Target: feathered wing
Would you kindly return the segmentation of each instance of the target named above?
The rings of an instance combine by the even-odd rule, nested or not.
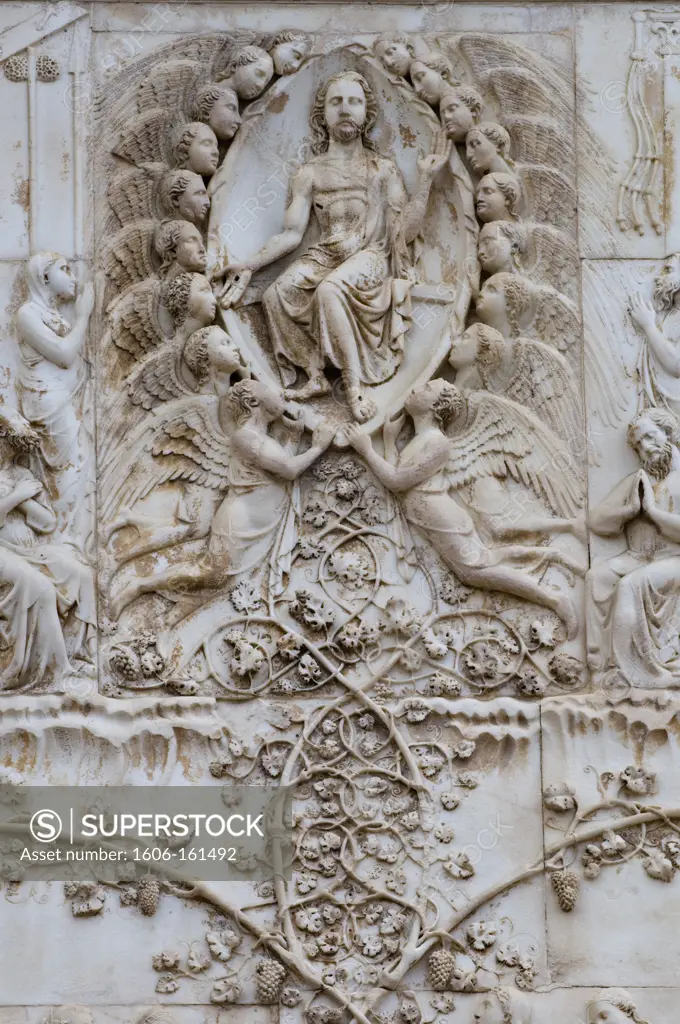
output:
[[[574,228],[577,204],[574,184],[560,171],[547,166],[530,165],[517,168],[522,182],[527,219],[543,223],[547,223],[559,228]]]
[[[621,347],[620,329],[617,315],[612,317],[612,306],[609,300],[611,281],[603,270],[600,278],[600,265],[595,260],[588,265],[588,271],[584,276],[583,299],[584,327],[584,365],[590,396],[596,396],[598,416],[604,425],[613,428],[620,427],[628,410],[626,387],[628,372],[620,355]]]
[[[112,338],[116,346],[126,351],[138,360],[142,360],[146,355],[168,338],[159,319],[160,305],[160,281],[156,279],[149,279],[132,287],[117,300],[109,311],[109,316]]]
[[[534,316],[530,328],[531,334],[544,343],[551,345],[563,352],[578,344],[581,332],[581,325],[578,307],[562,294],[547,286],[539,286],[533,285]]]
[[[197,59],[173,59],[165,61],[159,61],[139,84],[137,91],[137,105],[140,113],[155,110],[159,108],[169,112],[189,112],[192,94],[200,80],[203,64]]]
[[[513,157],[518,164],[529,165],[550,166],[560,168],[567,176],[572,176],[574,171],[574,152],[573,141],[558,123],[547,117],[515,116],[505,118],[504,125],[511,138]]]
[[[156,221],[147,219],[137,222],[128,224],[113,236],[103,252],[102,262],[107,277],[118,293],[133,285],[153,276],[156,272],[153,247],[153,240]]]
[[[142,424],[118,447],[104,475],[101,512],[104,523],[112,523],[124,508],[130,509],[159,486],[172,481],[180,480],[199,484],[218,491],[226,490],[228,482],[230,443],[219,422],[219,398],[197,394],[165,404],[145,418]],[[105,481],[111,481],[111,488],[107,490]]]
[[[173,118],[167,109],[155,108],[137,115],[128,122],[112,152],[116,155],[135,165],[144,165],[150,163],[164,163],[169,165],[171,161],[171,141],[173,129]]]
[[[580,413],[580,403],[572,372],[566,361],[558,352],[541,342],[520,338],[514,344],[514,362],[512,372],[504,393],[506,397],[535,413],[559,438],[573,446],[583,434],[583,426]]]
[[[121,171],[114,175],[109,186],[107,194],[110,207],[120,227],[136,223],[142,220],[157,219],[159,213],[157,205],[157,186],[161,176],[167,168],[161,164],[156,164],[147,167]]]
[[[582,486],[571,456],[557,436],[531,412],[507,398],[484,391],[466,393],[467,412],[463,422],[454,422],[451,439],[451,455],[448,465],[449,482],[453,489],[461,488],[485,476],[513,479],[530,489],[559,517],[573,518],[582,504]]]
[[[162,346],[145,357],[141,363],[128,376],[126,386],[129,397],[134,404],[150,410],[159,404],[194,394],[193,390],[181,379],[181,367],[183,344],[173,341]]]
[[[529,224],[527,233],[529,237],[529,256],[533,263],[525,268],[526,275],[535,283],[546,283],[573,301],[579,301],[579,264],[577,248],[574,239],[567,234],[547,224]]]

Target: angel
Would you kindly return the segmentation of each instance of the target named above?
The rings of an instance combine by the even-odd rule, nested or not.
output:
[[[468,162],[475,173],[481,176],[491,173],[513,174],[514,162],[511,157],[511,141],[509,133],[499,124],[492,122],[482,122],[470,127],[465,137],[466,155]]]
[[[484,224],[480,232],[477,255],[482,271],[489,276],[500,273],[522,273],[534,283],[546,283],[572,300],[578,299],[578,258],[575,245],[567,235],[550,225],[499,220]]]
[[[494,328],[506,337],[516,338],[525,332],[563,351],[574,345],[580,336],[580,321],[577,307],[568,299],[552,288],[535,284],[522,275],[515,273],[498,273],[487,279],[476,299],[475,313],[482,322]]]
[[[239,105],[237,93],[225,83],[211,83],[198,89],[193,99],[192,112],[193,121],[202,121],[210,127],[219,141],[224,142],[231,141],[236,134],[242,122],[239,110]]]
[[[161,223],[155,230],[153,242],[154,250],[160,261],[158,272],[160,276],[169,279],[183,272],[204,274],[207,267],[207,253],[202,235],[194,224],[185,220],[171,220]]]
[[[109,205],[115,219],[122,228],[146,219],[161,220],[165,218],[175,218],[187,220],[194,224],[199,225],[204,222],[210,208],[210,200],[202,177],[188,170],[175,170],[164,173],[164,164],[136,168],[119,172],[112,178],[108,191]],[[106,224],[105,229],[107,234],[113,234],[116,229]]]
[[[298,408],[287,403],[281,391],[259,381],[245,380],[235,385],[224,400],[221,415],[219,399],[208,400],[203,396],[178,403],[171,418],[162,418],[152,432],[151,451],[155,459],[155,469],[133,454],[129,469],[112,499],[117,502],[120,497],[130,509],[161,483],[171,480],[187,480],[213,490],[220,501],[209,526],[209,535],[201,558],[191,557],[141,577],[137,575],[117,588],[111,602],[111,614],[115,621],[126,607],[146,593],[159,592],[174,595],[194,589],[218,591],[228,583],[233,585],[273,559],[275,563],[293,549],[294,513],[291,485],[330,446],[337,428],[323,420],[314,431],[311,446],[303,453],[294,453],[303,430]],[[269,430],[277,421],[285,425],[292,434],[293,447],[276,441]]]
[[[262,48],[251,44],[240,49],[234,58],[230,61],[224,74],[218,77],[218,81],[222,81],[235,91],[241,100],[249,101],[259,97],[268,85],[274,75],[274,65],[272,57]]]
[[[555,436],[535,416],[510,400],[484,392],[465,393],[441,378],[412,391],[404,407],[413,420],[415,435],[399,453],[395,442],[404,420],[400,417],[387,424],[384,432],[386,459],[375,453],[370,437],[352,424],[345,430],[349,441],[386,488],[399,496],[405,519],[426,537],[464,585],[516,596],[554,611],[563,620],[568,637],[575,636],[579,623],[571,598],[536,581],[526,571],[506,563],[560,565],[580,574],[584,570],[556,548],[511,544],[488,546],[476,524],[472,509],[489,507],[494,482],[512,477],[530,488],[560,519],[557,524],[563,531],[576,514],[581,500],[579,479],[567,459],[555,457],[563,449]],[[492,532],[534,533],[538,530],[552,530],[552,518],[525,513],[511,528],[485,515],[483,526]],[[463,496],[463,489],[472,486],[477,492],[470,501]]]
[[[524,338],[509,339],[493,328],[482,324],[475,324],[467,329],[462,336],[454,340],[448,362],[456,372],[456,386],[466,390],[484,389],[507,398],[530,410],[560,438],[573,447],[582,434],[583,426],[579,410],[579,401],[571,369],[565,359],[551,347],[540,342]]]
[[[195,330],[185,342],[181,335],[149,354],[130,374],[126,382],[126,390],[131,401],[148,411],[163,402],[195,394],[206,389],[213,394],[227,394],[232,374],[237,374],[243,379],[250,379],[250,370],[244,358],[228,334],[220,326],[212,325]],[[129,417],[126,421],[126,432],[129,425]]]
[[[187,220],[196,225],[204,224],[210,208],[210,199],[201,176],[193,172],[185,170],[177,170],[170,172],[162,178],[159,187],[159,197],[163,208],[169,216],[175,216]]]
[[[666,259],[653,284],[653,304],[640,293],[631,298],[630,313],[632,321],[643,333],[644,341],[638,360],[638,373],[644,398],[649,405],[667,408],[677,416],[680,412],[680,351],[678,326],[680,322],[680,255],[674,254]]]
[[[478,219],[484,223],[502,220],[517,221],[519,217],[520,198],[521,194],[519,183],[514,174],[495,172],[486,175],[479,181],[476,191],[476,208]]]
[[[298,71],[311,51],[313,43],[312,37],[306,33],[294,30],[283,30],[275,35],[273,39],[267,43],[267,51],[272,59],[276,74],[280,76],[291,75]]]
[[[415,58],[410,65],[410,77],[416,95],[426,103],[433,107],[438,105],[446,88],[457,85],[450,62],[441,53],[432,53],[428,56]]]
[[[411,65],[415,58],[415,49],[412,42],[408,36],[400,33],[389,33],[379,36],[373,46],[374,53],[379,58],[386,69],[392,75],[405,78],[409,73]]]
[[[123,159],[140,166],[161,162],[170,167],[188,170],[203,177],[211,177],[215,172],[219,162],[219,149],[217,136],[208,125],[200,121],[184,123],[174,123],[171,115],[162,108],[138,115],[129,122],[112,152]]]
[[[464,141],[478,121],[484,105],[482,97],[476,90],[468,86],[459,86],[455,88],[445,88],[442,92],[439,105],[439,115],[442,127],[448,138],[457,143]]]
[[[158,224],[155,220],[144,219],[126,225],[113,236],[104,251],[102,261],[110,288],[105,294],[105,307],[110,307],[115,298],[120,298],[129,288],[156,277],[168,280],[182,272],[204,273],[207,266],[207,254],[202,236],[196,226],[185,220],[169,220]]]

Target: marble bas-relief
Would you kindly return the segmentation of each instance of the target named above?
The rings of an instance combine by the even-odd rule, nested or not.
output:
[[[0,41],[9,124],[3,131],[2,195],[16,195],[0,242],[5,338],[0,378],[0,786],[20,786],[0,831],[1,1022],[250,1024],[530,1024],[546,1019],[593,1024],[663,1024],[676,1018],[674,917],[680,856],[676,759],[680,641],[679,396],[675,322],[680,293],[673,164],[677,12],[668,5],[402,5],[398,22],[387,4],[317,5],[59,4],[49,11],[30,2],[0,8]],[[25,791],[36,785],[216,786],[228,807],[236,784],[292,789],[292,847],[275,838],[264,865],[238,849],[239,881],[181,883],[163,858],[111,874],[87,870],[65,882],[33,882],[9,829],[27,830]],[[626,105],[602,118],[619,81]],[[27,970],[29,942],[42,971]]]

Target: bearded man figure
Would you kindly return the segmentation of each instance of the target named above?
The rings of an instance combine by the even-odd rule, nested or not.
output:
[[[308,378],[302,387],[287,392],[287,397],[303,400],[331,391],[324,370],[327,363],[341,371],[350,413],[356,422],[366,422],[377,410],[365,391],[365,385],[379,385],[394,375],[402,360],[404,334],[408,328],[410,286],[413,276],[408,246],[418,235],[424,218],[432,180],[446,162],[451,146],[441,133],[431,154],[418,160],[419,182],[415,195],[409,200],[401,173],[393,161],[378,155],[369,136],[377,115],[377,103],[365,77],[349,70],[330,77],[318,90],[310,118],[314,155],[292,178],[283,231],[273,236],[246,264],[232,264],[223,269],[228,278],[220,299],[223,307],[234,305],[242,296],[253,273],[294,251],[301,243],[313,210],[321,232],[320,240],[292,263],[264,293],[263,303],[271,340],[285,385],[292,387],[301,368]]]
[[[653,302],[647,301],[640,293],[632,298],[630,310],[631,319],[642,332],[646,341],[641,350],[637,367],[642,393],[648,404],[665,407],[680,417],[680,254],[675,254],[666,259],[654,283],[653,292]]]
[[[680,622],[680,459],[678,427],[674,417],[665,410],[647,409],[633,420],[628,429],[628,440],[642,466],[616,486],[601,505],[591,512],[589,524],[592,531],[603,537],[625,536],[627,551],[596,565],[587,574],[587,604],[586,608],[588,663],[593,671],[617,670],[629,684],[647,687],[661,687],[680,681],[680,651],[678,641]]]

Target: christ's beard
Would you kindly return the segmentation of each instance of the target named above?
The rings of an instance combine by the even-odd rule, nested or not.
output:
[[[664,479],[670,472],[672,461],[673,449],[669,440],[662,447],[642,460],[643,467],[648,474],[658,480]]]
[[[354,120],[346,119],[331,126],[330,131],[331,136],[335,141],[342,142],[349,142],[358,138],[361,134],[361,126],[357,124]]]

